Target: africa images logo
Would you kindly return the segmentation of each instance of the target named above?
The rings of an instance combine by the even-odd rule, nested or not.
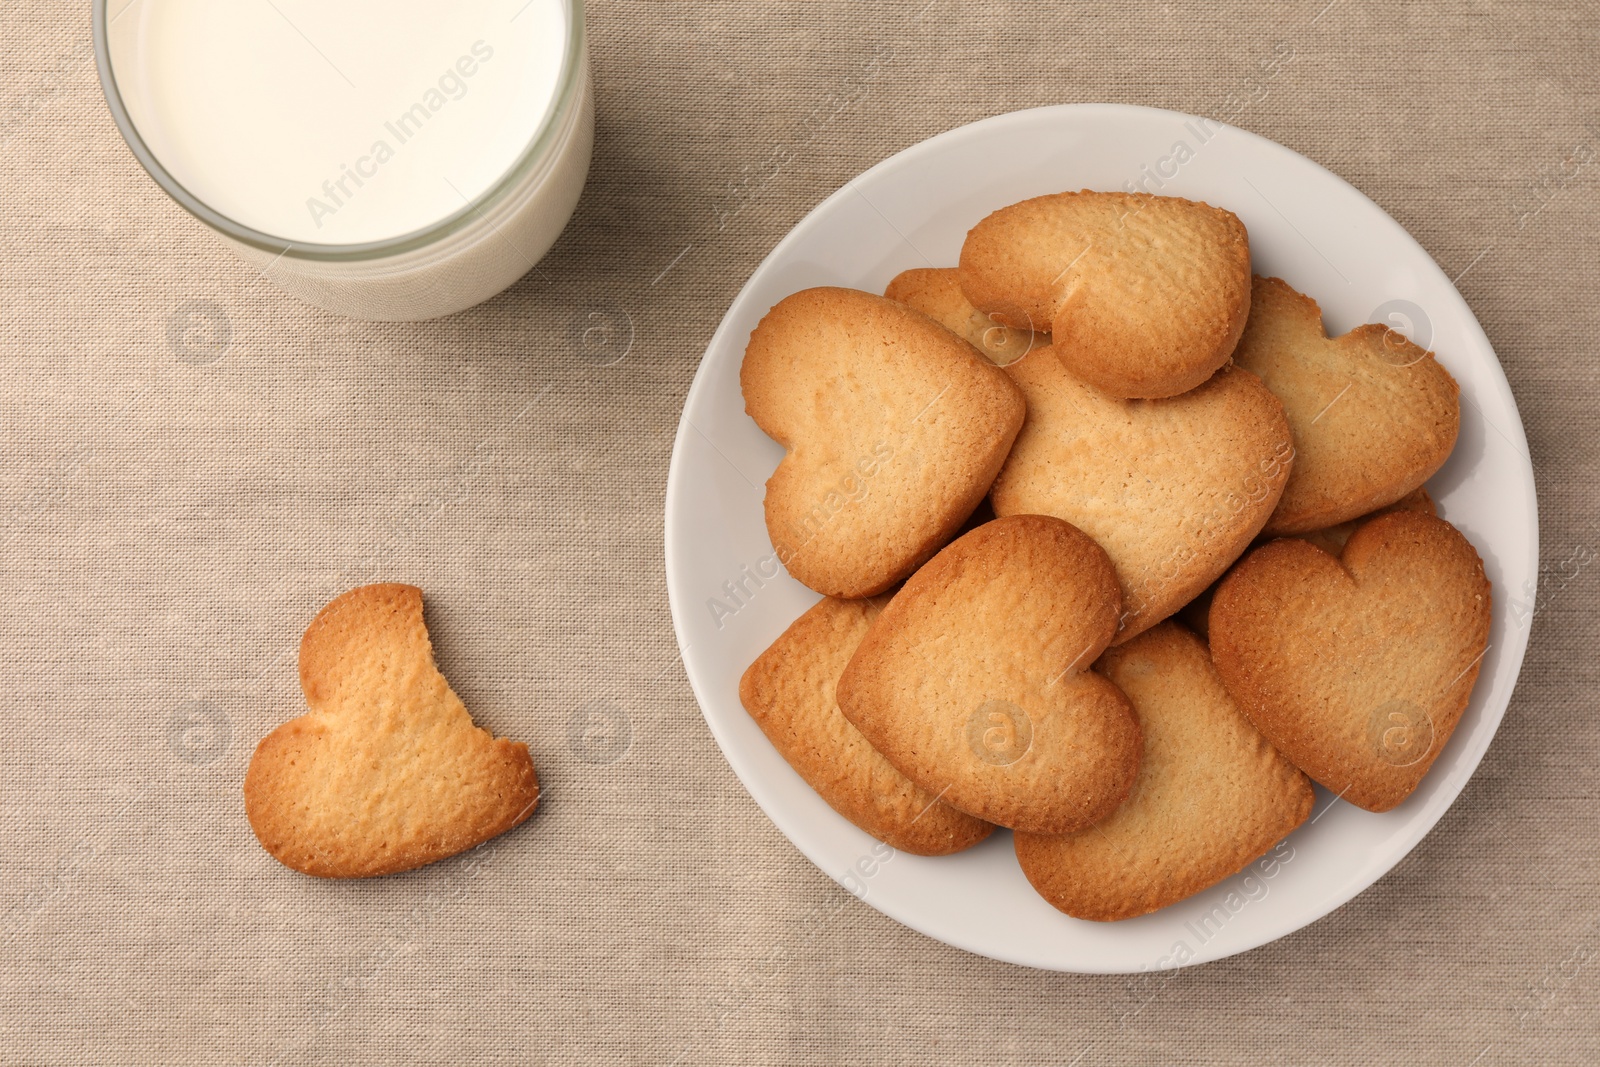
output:
[[[1370,716],[1368,734],[1372,749],[1379,759],[1394,767],[1408,767],[1420,762],[1432,752],[1435,738],[1434,722],[1424,709],[1414,702],[1402,698],[1388,701],[1374,708]]]
[[[792,538],[753,565],[743,564],[735,577],[723,583],[720,596],[707,597],[706,605],[716,629],[722,630],[727,620],[746,608],[759,590],[776,578],[787,563],[815,539],[831,521],[849,506],[867,498],[871,481],[896,456],[893,447],[881,441],[875,443],[870,453],[859,458],[814,504],[793,529]]]
[[[378,175],[380,167],[395,157],[397,147],[404,145],[422,131],[425,125],[451,101],[458,101],[467,95],[469,79],[494,56],[494,49],[481,39],[470,45],[470,55],[462,55],[439,76],[435,85],[428,87],[417,101],[384,124],[384,130],[394,141],[393,146],[384,136],[376,139],[366,154],[358,157],[353,166],[341,163],[338,177],[323,182],[322,197],[307,197],[306,205],[314,224],[320,229],[326,216],[334,215],[349,202],[366,183]]]
[[[965,734],[968,746],[978,759],[993,766],[1008,766],[1016,762],[1031,748],[1032,736],[1031,719],[1023,708],[1006,699],[992,699],[986,701],[971,713],[966,721]]]

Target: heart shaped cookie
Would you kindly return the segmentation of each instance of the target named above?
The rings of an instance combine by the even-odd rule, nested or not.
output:
[[[954,268],[914,268],[903,272],[891,280],[883,295],[927,315],[970,343],[994,363],[1003,366],[1016,361],[1033,349],[1050,344],[1049,334],[1006,326],[973,306],[961,290],[958,271]]]
[[[1110,816],[1089,829],[1058,837],[1016,833],[1015,849],[1025,876],[1053,906],[1075,917],[1108,922],[1143,915],[1193,895],[1242,869],[1306,820],[1315,798],[1309,779],[1267,743],[1231,699],[1216,674],[1204,643],[1178,624],[1169,621],[1106,653],[1095,667],[1126,693],[1138,714],[1144,737],[1143,759],[1132,792]]]
[[[960,283],[971,303],[1003,325],[1050,333],[1056,355],[1077,378],[1117,397],[1159,398],[1196,388],[1227,361],[1245,325],[1251,298],[1249,241],[1243,224],[1230,212],[1187,200],[1136,193],[1086,191],[1038,197],[993,212],[969,232],[960,255]]]
[[[1339,554],[1355,530],[1367,520],[1389,512],[1403,510],[1421,512],[1434,517],[1437,513],[1435,503],[1425,489],[1419,488],[1396,502],[1358,519],[1296,536],[1333,555]],[[1209,635],[1209,613],[1215,590],[1215,583],[1182,608],[1177,617],[1203,638]]]
[[[892,765],[928,793],[986,822],[1043,833],[1065,833],[1094,823],[1113,811],[1130,789],[1139,763],[1140,733],[1131,706],[1116,686],[1088,669],[1115,633],[1120,600],[1115,574],[1103,550],[1082,532],[1056,518],[1032,515],[996,519],[959,538],[912,576],[879,616],[837,683],[840,710]]]
[[[953,536],[987,492],[1021,424],[1025,405],[1009,378],[958,337],[923,314],[883,297],[847,289],[819,288],[796,293],[777,304],[753,331],[740,372],[747,413],[788,452],[766,485],[766,525],[780,561],[797,580],[825,595],[854,598],[879,594],[905,578]]]
[[[794,622],[747,670],[740,681],[740,701],[788,763],[835,810],[864,831],[901,851],[919,855],[944,855],[963,850],[988,837],[993,827],[940,801],[898,772],[839,711],[835,696],[836,682],[883,607],[883,599],[851,600],[825,598]]]
[[[249,765],[243,791],[249,824],[266,850],[286,866],[311,875],[340,878],[373,876],[411,869],[464,851],[523,822],[538,803],[539,787],[527,746],[492,736],[474,725],[468,712],[436,668],[425,624],[420,589],[400,584],[376,584],[349,591],[328,604],[307,628],[300,647],[300,681],[310,712],[280,726],[261,741]]]
[[[1395,511],[1367,521],[1350,536],[1338,558],[1301,539],[1281,539],[1253,551],[1218,585],[1210,611],[1210,643],[1217,670],[1236,702],[1268,740],[1299,768],[1337,794],[1368,811],[1387,811],[1414,791],[1450,737],[1468,702],[1489,638],[1491,591],[1480,558],[1469,542],[1447,522],[1418,511]]]
[[[1320,530],[1367,514],[1410,494],[1441,467],[1454,447],[1460,422],[1459,387],[1431,354],[1385,326],[1368,323],[1332,340],[1326,336],[1318,304],[1274,277],[1255,279],[1249,321],[1233,357],[1235,364],[1258,375],[1284,403],[1296,450],[1295,468],[1265,532],[1272,536]]]
[[[1005,368],[1024,393],[1028,408],[1025,423],[990,493],[997,515],[1048,514],[1068,521],[1095,539],[1109,555],[1122,586],[1123,614],[1117,644],[1127,640],[1171,615],[1212,583],[1245,550],[1271,514],[1290,474],[1294,450],[1279,400],[1251,373],[1228,367],[1186,394],[1159,400],[1118,400],[1077,380],[1044,348]]]

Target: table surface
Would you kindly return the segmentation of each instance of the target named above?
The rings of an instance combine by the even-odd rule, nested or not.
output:
[[[440,322],[400,325],[344,321],[289,300],[164,197],[136,165],[102,106],[84,6],[28,1],[7,12],[0,78],[1,297],[0,642],[12,695],[0,740],[0,1056],[6,1063],[915,1063],[1582,1062],[1600,1059],[1600,854],[1596,842],[1596,418],[1600,256],[1600,10],[1589,0],[1380,3],[1364,0],[1150,4],[593,2],[589,15],[598,106],[596,162],[576,218],[540,268],[490,303]],[[1357,185],[1406,226],[1453,277],[1495,344],[1523,413],[1539,486],[1545,568],[1523,679],[1489,755],[1449,815],[1393,873],[1341,910],[1293,936],[1230,960],[1153,979],[1036,973],[943,947],[860,904],[789,845],[743,791],[707,732],[683,675],[666,607],[660,531],[667,464],[684,395],[719,317],[762,256],[817,202],[871,163],[952,126],[1016,108],[1075,101],[1125,101],[1220,117],[1296,149]],[[244,820],[239,786],[255,741],[302,708],[292,657],[309,618],[338,592],[373,579],[421,585],[442,668],[483,725],[531,744],[546,794],[533,820],[473,854],[395,877],[341,885],[293,875],[261,851]]]

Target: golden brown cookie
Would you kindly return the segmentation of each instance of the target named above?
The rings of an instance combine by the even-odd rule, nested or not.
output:
[[[1413,492],[1443,465],[1454,445],[1459,430],[1459,387],[1434,357],[1396,332],[1378,324],[1363,325],[1333,340],[1326,336],[1318,304],[1278,279],[1257,277],[1250,318],[1234,356],[1235,364],[1256,373],[1284,404],[1297,449],[1294,472],[1265,531],[1269,535],[1297,534],[1328,527],[1368,514]]]
[[[300,645],[300,681],[310,712],[287,722],[262,739],[250,763],[244,785],[246,813],[254,833],[269,853],[287,866],[307,874],[337,878],[365,877],[407,870],[462,852],[523,822],[538,803],[539,785],[526,744],[495,738],[477,726],[435,666],[419,588],[397,584],[376,584],[353,589],[328,604],[309,625]]]
[[[1244,226],[1231,212],[1187,200],[1145,194],[1083,191],[1033,198],[992,213],[969,232],[960,255],[960,284],[972,304],[1004,325],[1051,332],[1055,354],[1077,378],[1117,397],[1157,398],[1175,395],[1196,387],[1227,362],[1245,324],[1251,297],[1249,244]]]
[[[797,580],[826,595],[854,598],[879,594],[906,577],[949,540],[984,497],[1021,424],[1025,405],[1011,380],[964,341],[923,314],[883,297],[847,289],[817,288],[794,294],[776,305],[753,331],[740,373],[747,413],[788,452],[766,485],[765,512],[768,531],[780,561]]]
[[[1396,511],[1367,521],[1352,534],[1337,559],[1306,541],[1287,537],[1254,550],[1219,585],[1210,612],[1210,642],[1217,670],[1234,699],[1273,745],[1315,780],[1358,806],[1377,812],[1393,808],[1414,790],[1448,740],[1468,702],[1489,637],[1491,592],[1480,558],[1467,540],[1447,522],[1418,511]]]
[[[1379,515],[1401,510],[1420,512],[1431,516],[1438,514],[1434,502],[1425,489],[1419,488],[1398,501],[1359,519],[1324,529],[1296,535],[1300,538],[1333,555],[1340,553],[1351,535],[1364,522]],[[1217,582],[1214,583],[1181,610],[1177,617],[1202,637],[1209,636],[1209,613]]]
[[[836,682],[883,606],[884,599],[844,600],[826,597],[794,622],[747,670],[740,681],[740,701],[788,763],[834,809],[865,832],[902,851],[920,855],[945,855],[966,849],[989,836],[993,827],[938,800],[897,771],[839,711],[835,697]]]
[[[1115,574],[1103,550],[1074,526],[1047,516],[1016,516],[987,522],[947,547],[908,580],[875,622],[838,682],[837,697],[841,711],[896,768],[929,793],[987,822],[1044,833],[1066,833],[1100,820],[1122,802],[1137,771],[1140,747],[1139,726],[1126,697],[1109,681],[1088,669],[1114,635],[1120,602]]]
[[[905,304],[927,315],[968,341],[994,363],[1003,366],[1016,361],[1033,349],[1048,346],[1050,339],[1047,333],[1007,326],[975,308],[961,290],[958,270],[954,268],[918,268],[904,271],[893,279],[885,291],[885,297]]]
[[[1280,402],[1253,374],[1226,367],[1197,388],[1174,398],[1124,401],[1075,380],[1048,350],[1039,350],[1006,368],[1026,396],[1028,412],[1024,426],[990,493],[997,515],[1050,514],[1074,524],[1102,545],[1116,568],[1122,591],[1123,615],[1118,644],[1165,619],[1211,584],[1249,545],[1271,513],[1290,474],[1294,449]]]
[[[1204,643],[1177,623],[1166,622],[1104,655],[1096,667],[1129,697],[1139,717],[1144,739],[1143,759],[1133,789],[1121,806],[1095,826],[1062,837],[1016,833],[1014,846],[1025,876],[1054,907],[1075,917],[1102,922],[1144,915],[1188,897],[1237,872],[1305,821],[1315,799],[1310,780],[1270,746],[1233,702],[1215,672]]]

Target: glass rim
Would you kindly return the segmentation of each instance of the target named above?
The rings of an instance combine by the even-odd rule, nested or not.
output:
[[[371,261],[424,248],[458,233],[516,186],[534,170],[561,131],[559,121],[572,106],[584,74],[585,25],[583,0],[562,0],[569,16],[562,64],[550,106],[520,155],[489,187],[458,210],[425,227],[383,240],[344,244],[328,244],[292,241],[250,227],[220,213],[192,193],[163,165],[140,134],[125,105],[110,61],[108,0],[92,0],[92,25],[95,57],[104,98],[123,139],[145,172],[183,209],[223,236],[278,256],[325,262]],[[142,0],[130,0],[124,11]]]

